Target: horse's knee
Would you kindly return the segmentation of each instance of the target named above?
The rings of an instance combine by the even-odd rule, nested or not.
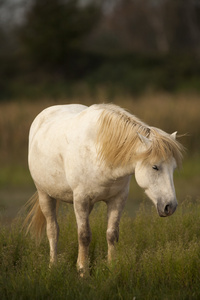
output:
[[[119,229],[117,228],[113,229],[107,229],[107,240],[108,244],[114,245],[115,242],[118,242],[119,238]]]
[[[79,237],[79,242],[81,245],[86,247],[89,246],[89,245],[91,241],[91,233],[90,229],[86,229],[88,230],[80,230],[78,235]]]

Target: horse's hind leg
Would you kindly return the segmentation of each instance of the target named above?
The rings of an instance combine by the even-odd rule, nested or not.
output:
[[[38,190],[40,208],[46,219],[46,229],[50,247],[50,265],[54,264],[56,262],[57,258],[57,244],[59,232],[59,228],[56,217],[56,200],[50,197],[50,196],[43,192]]]

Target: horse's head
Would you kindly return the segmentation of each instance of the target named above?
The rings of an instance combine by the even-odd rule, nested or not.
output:
[[[163,160],[158,158],[153,161],[146,159],[145,163],[143,160],[138,160],[135,170],[135,177],[137,182],[139,186],[143,188],[148,196],[153,202],[157,208],[158,214],[162,217],[171,216],[175,211],[177,206],[177,202],[175,190],[173,180],[173,174],[177,164],[175,159],[172,155]],[[144,148],[148,149],[151,145],[152,141],[142,136],[140,136]],[[175,139],[175,133],[169,138],[171,139]]]

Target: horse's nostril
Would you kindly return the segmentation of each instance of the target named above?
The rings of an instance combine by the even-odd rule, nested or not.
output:
[[[166,205],[164,211],[167,216],[170,212],[170,205],[168,205],[170,204]]]
[[[163,202],[159,202],[157,205],[157,209],[160,216],[163,217],[167,217],[173,214],[176,209],[177,205],[177,203],[168,202],[168,204],[164,206],[162,203]]]

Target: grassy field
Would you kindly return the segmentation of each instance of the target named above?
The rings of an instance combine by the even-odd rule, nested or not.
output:
[[[85,279],[80,279],[76,272],[77,244],[76,225],[72,208],[63,206],[59,219],[61,233],[58,247],[59,255],[58,267],[49,270],[48,266],[49,252],[47,238],[37,247],[32,239],[21,231],[22,218],[17,213],[35,190],[27,167],[27,153],[28,131],[31,123],[35,116],[44,108],[53,104],[66,103],[80,103],[88,105],[101,102],[107,102],[107,96],[102,92],[94,100],[90,97],[79,99],[45,99],[29,102],[25,100],[0,103],[0,242],[0,299],[96,299],[144,299],[200,299],[200,194],[199,190],[200,176],[200,121],[199,117],[200,107],[200,100],[198,95],[146,95],[137,98],[125,97],[116,97],[111,101],[129,110],[150,125],[158,127],[170,133],[177,130],[181,134],[187,133],[188,135],[179,139],[187,148],[184,158],[182,170],[175,172],[175,184],[179,205],[175,214],[169,218],[159,218],[154,207],[136,184],[133,177],[125,213],[120,226],[120,240],[118,245],[116,262],[111,267],[106,264],[106,253],[107,249],[105,233],[106,229],[106,212],[103,204],[91,214],[91,224],[93,236],[90,251],[90,270],[91,276]]]
[[[195,205],[187,199],[179,208],[175,215],[169,218],[159,218],[154,209],[147,209],[145,205],[141,206],[136,218],[131,218],[124,214],[120,228],[120,239],[117,249],[117,258],[111,267],[106,262],[106,250],[107,250],[105,233],[106,227],[106,213],[103,203],[91,214],[91,225],[93,237],[90,249],[90,276],[83,279],[79,277],[76,271],[77,245],[77,238],[74,214],[71,208],[63,208],[59,218],[60,230],[60,236],[58,248],[58,265],[49,271],[48,264],[49,254],[47,238],[37,248],[33,240],[21,231],[21,219],[14,222],[11,228],[5,227],[0,229],[0,291],[1,299],[88,299],[107,299],[111,300],[122,299],[199,299],[200,295],[200,274],[199,270],[200,262],[200,202],[196,201]]]

